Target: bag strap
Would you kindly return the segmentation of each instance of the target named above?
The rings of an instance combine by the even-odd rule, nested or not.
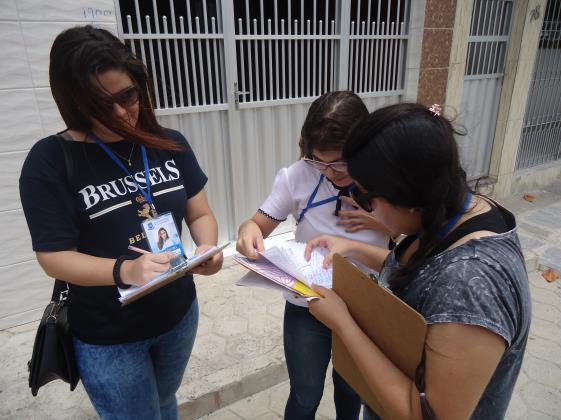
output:
[[[72,181],[73,177],[73,162],[72,157],[67,148],[66,141],[61,133],[57,133],[56,137],[61,148],[63,153],[65,165],[66,176],[66,180],[69,187],[73,185]],[[51,301],[59,302],[66,299],[64,292],[68,293],[69,287],[68,283],[59,279],[55,279],[53,290],[51,297]]]

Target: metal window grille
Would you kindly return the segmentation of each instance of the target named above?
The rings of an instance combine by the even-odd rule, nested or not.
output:
[[[152,79],[155,98],[155,108],[162,109],[225,104],[224,62],[222,25],[219,0],[214,1],[198,0],[179,2],[172,0],[168,2],[152,0],[153,1],[120,1],[122,37],[132,50],[146,65]]]
[[[391,92],[395,94],[401,93],[403,86],[403,76],[408,26],[409,1],[401,0],[389,0],[385,2],[381,0],[376,2],[356,0],[352,2],[351,9],[352,10],[350,27],[349,68],[348,88],[358,93]]]
[[[561,23],[561,1],[550,0],[547,6],[542,27],[537,55],[528,98],[517,159],[516,170],[524,169],[557,161],[561,159]]]
[[[484,76],[491,77],[499,77],[503,75],[505,64],[505,60],[510,28],[510,24],[513,6],[512,2],[507,0],[475,0],[473,9],[470,35],[468,43],[467,63],[465,73],[465,80],[474,79],[480,79]]]
[[[236,102],[248,106],[271,105],[299,101],[307,102],[327,91],[346,87],[364,96],[394,96],[403,93],[406,44],[408,37],[409,0],[187,0],[183,2],[171,0],[119,0],[121,36],[134,53],[144,61],[152,78],[156,109],[159,115],[175,113],[227,109],[228,98],[225,79],[228,67],[224,61],[224,36],[233,36],[236,44],[237,82],[234,93]],[[233,1],[234,16],[221,16],[221,1]],[[234,19],[234,34],[224,34],[223,19]]]

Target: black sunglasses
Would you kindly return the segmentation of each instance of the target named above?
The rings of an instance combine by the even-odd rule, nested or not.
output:
[[[136,104],[139,100],[139,90],[137,86],[131,86],[126,88],[119,92],[113,95],[107,95],[105,98],[108,103],[112,104],[116,103],[125,108],[131,107]]]
[[[358,206],[359,206],[364,210],[369,213],[373,211],[372,202],[373,199],[379,195],[375,193],[368,191],[361,191],[355,186],[351,192],[351,196]]]

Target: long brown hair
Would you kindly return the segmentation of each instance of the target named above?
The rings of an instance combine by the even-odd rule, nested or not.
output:
[[[169,150],[183,150],[180,144],[168,138],[156,119],[152,106],[153,98],[147,71],[143,63],[135,57],[123,43],[109,31],[87,25],[66,30],[57,36],[51,48],[49,74],[51,90],[60,113],[68,128],[89,133],[92,128],[91,119],[94,118],[110,130],[128,140],[151,147]],[[109,70],[124,71],[139,89],[139,114],[136,126],[132,126],[113,115],[113,104],[108,102],[106,97],[96,82],[100,74]]]

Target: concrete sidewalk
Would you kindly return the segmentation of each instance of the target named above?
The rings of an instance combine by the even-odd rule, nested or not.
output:
[[[212,277],[196,279],[201,314],[199,328],[194,350],[178,396],[182,419],[192,419],[207,415],[213,419],[269,419],[282,417],[288,390],[287,376],[282,344],[282,321],[284,302],[279,293],[258,289],[248,289],[235,286],[236,282],[246,271],[229,260],[221,272]],[[517,215],[520,235],[530,276],[534,316],[525,361],[507,417],[511,419],[561,419],[561,279],[549,284],[545,281],[538,270],[553,268],[561,273],[561,191],[538,191],[536,202],[530,203],[517,196],[504,200],[504,204]],[[27,384],[27,361],[30,357],[37,321],[0,332],[0,419],[93,419],[97,417],[81,384],[72,394],[65,383],[55,381],[42,388],[36,398],[32,397]],[[331,395],[333,387],[328,379],[318,418],[331,419],[335,417]]]

